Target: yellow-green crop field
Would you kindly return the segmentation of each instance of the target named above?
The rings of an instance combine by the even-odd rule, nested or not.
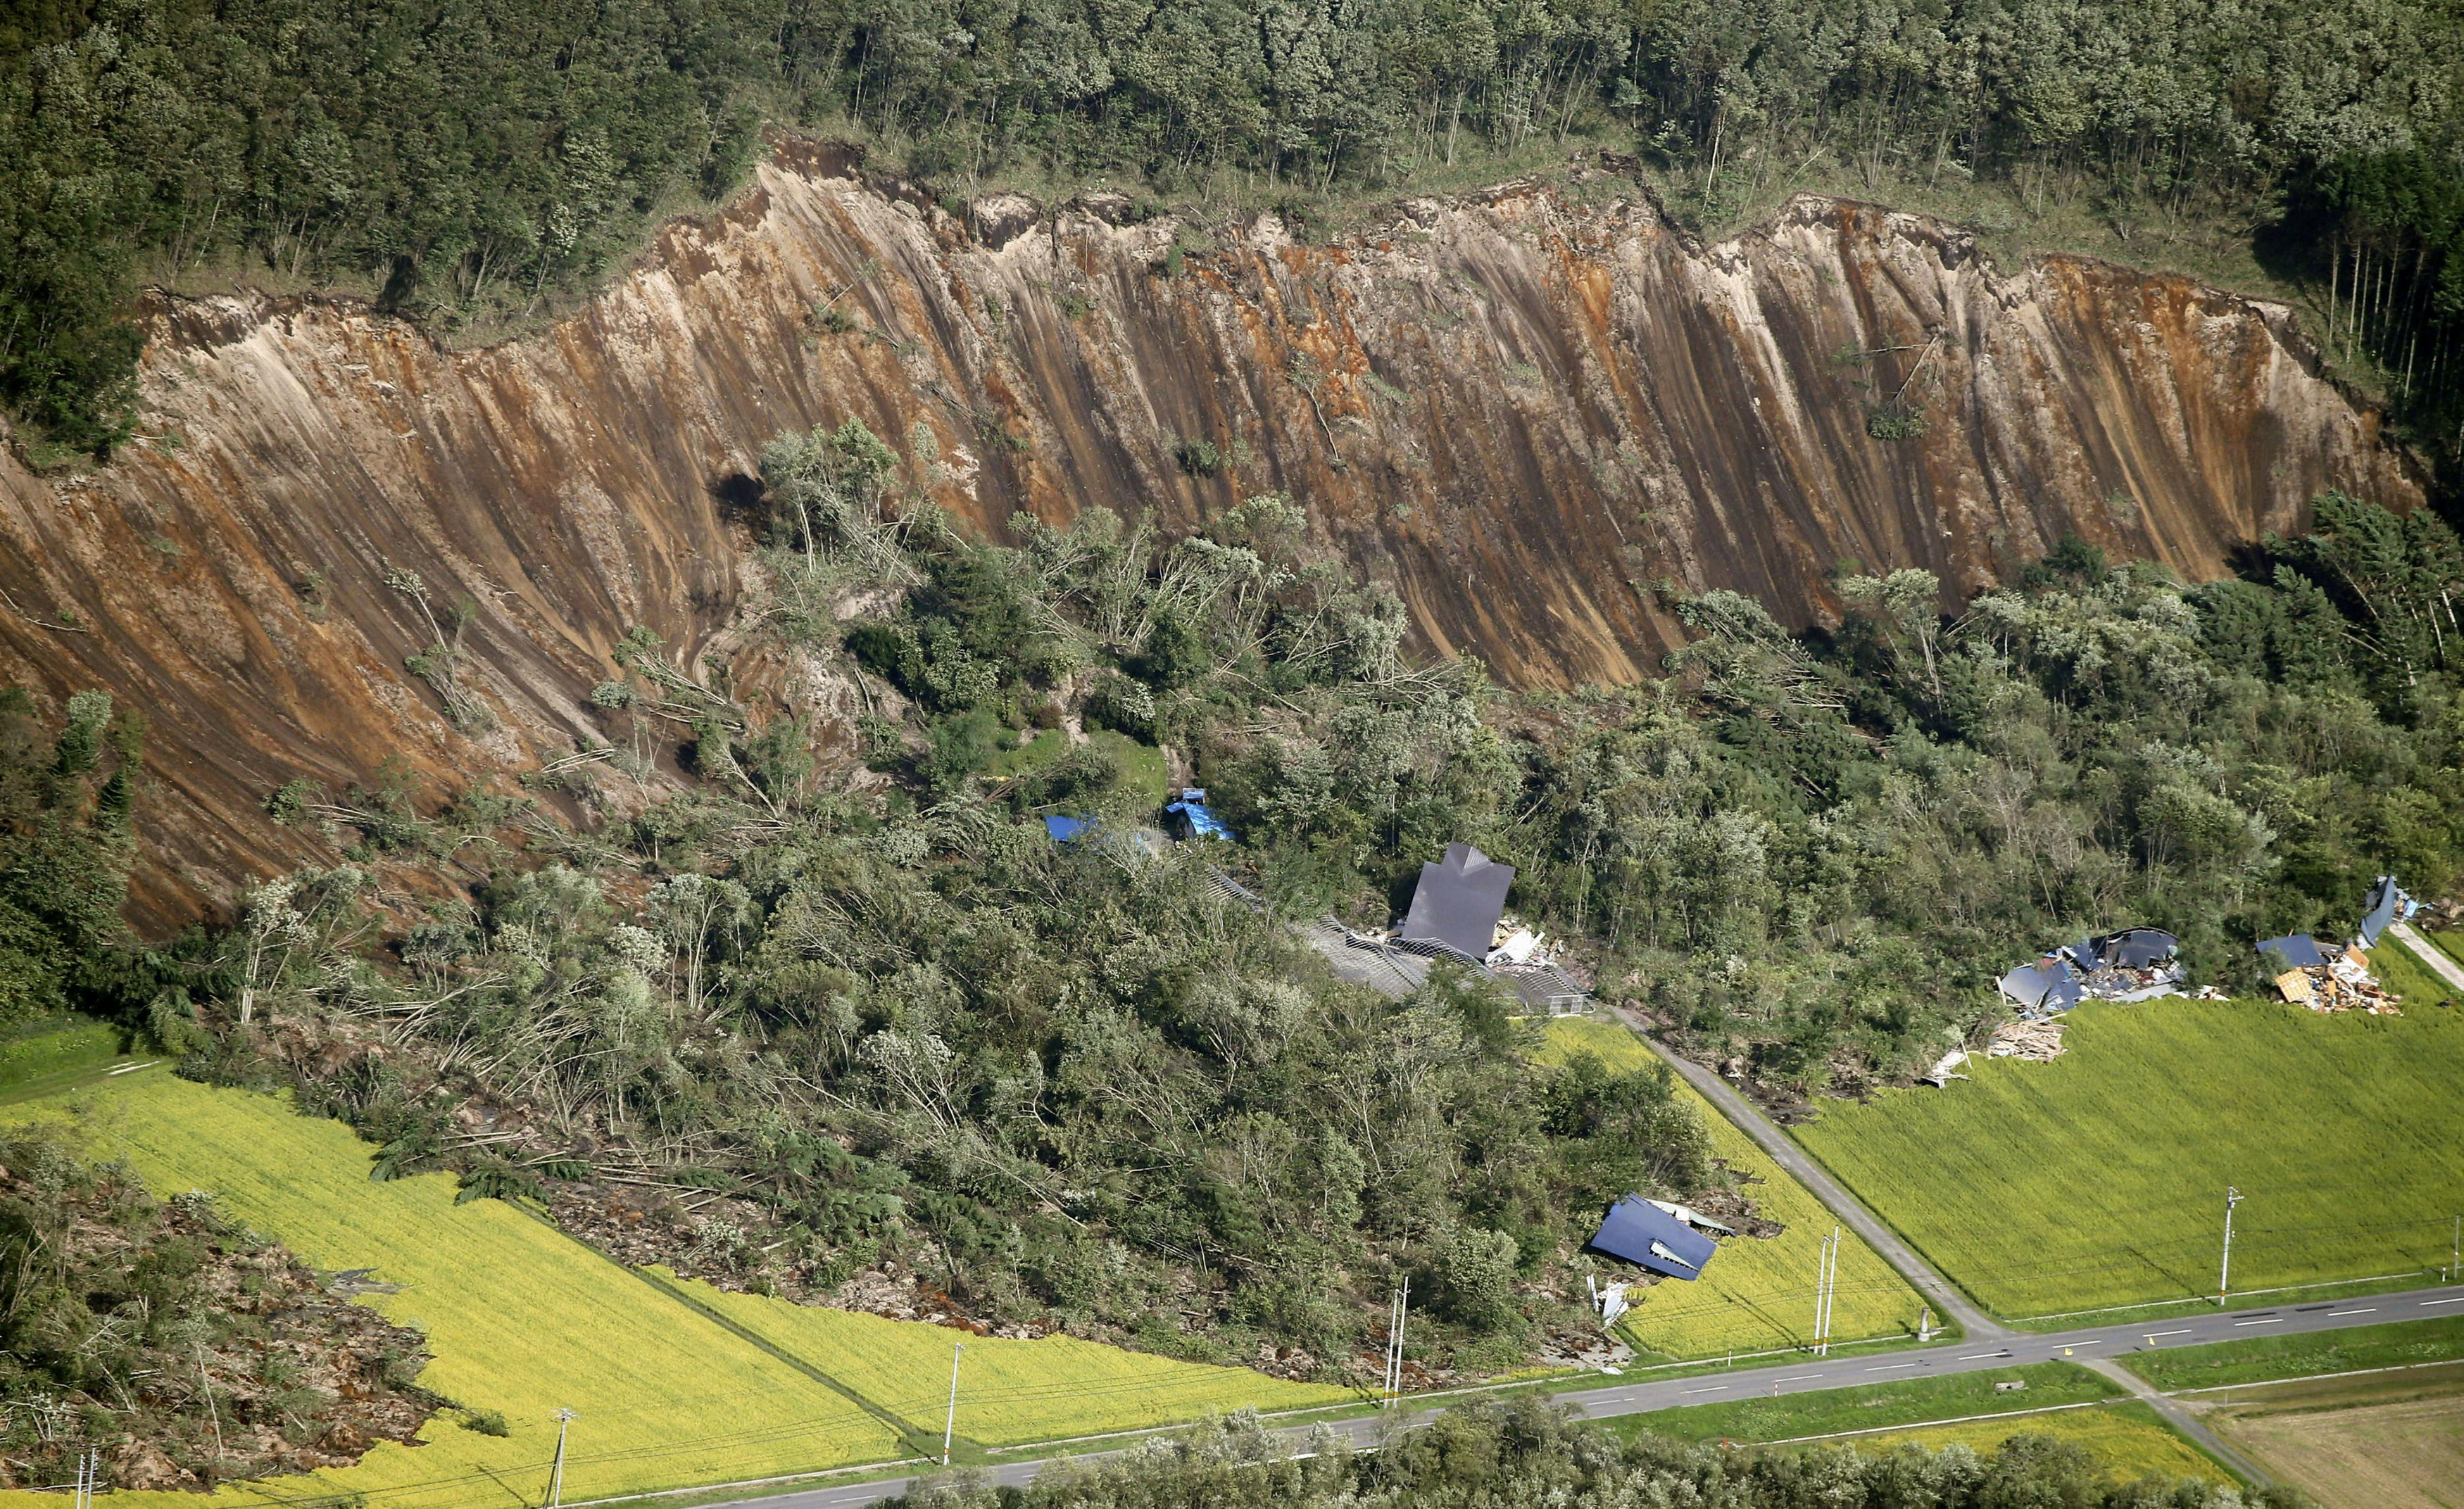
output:
[[[2125,1482],[2150,1476],[2166,1478],[2195,1477],[2231,1486],[2233,1476],[2169,1428],[2146,1405],[2132,1401],[2037,1415],[1922,1428],[1855,1438],[1848,1443],[1868,1455],[1905,1442],[1935,1451],[1955,1443],[1985,1455],[2014,1435],[2048,1434],[2081,1447],[2100,1459],[2111,1479]]]
[[[1794,1135],[1859,1194],[1981,1302],[2007,1316],[2027,1317],[2215,1293],[2226,1187],[2239,1188],[2232,1274],[2236,1292],[2413,1272],[2447,1264],[2453,1221],[2464,1202],[2464,1011],[2437,1009],[2418,963],[2387,947],[2372,965],[2408,1001],[2405,1017],[2324,1016],[2280,1002],[2162,1000],[2136,1005],[2090,1002],[2065,1016],[2067,1055],[2050,1063],[1977,1060],[1947,1089],[1884,1090],[1868,1103],[1831,1102]]]
[[[689,1281],[678,1286],[783,1351],[815,1366],[897,1415],[937,1427],[944,1422],[954,1344],[962,1343],[956,1430],[959,1435],[991,1447],[1171,1424],[1248,1406],[1265,1410],[1300,1409],[1354,1402],[1354,1391],[1331,1386],[1287,1383],[1243,1369],[1195,1366],[1061,1335],[1030,1340],[969,1337],[950,1329],[827,1309],[802,1307]]]
[[[540,1499],[561,1407],[575,1410],[564,1490],[567,1500],[890,1460],[902,1454],[895,1432],[856,1403],[549,1226],[499,1201],[454,1205],[455,1183],[443,1174],[371,1183],[369,1148],[343,1125],[298,1116],[275,1098],[195,1085],[152,1068],[59,1099],[9,1107],[11,1119],[65,1122],[91,1156],[125,1158],[158,1193],[208,1189],[229,1214],[330,1272],[366,1268],[399,1292],[368,1298],[388,1317],[425,1331],[433,1358],[418,1382],[469,1409],[501,1411],[512,1432],[501,1439],[466,1429],[453,1410],[432,1418],[416,1448],[380,1443],[355,1467],[217,1491],[208,1504],[249,1504],[358,1495],[385,1509],[517,1508]],[[1081,1343],[968,1341],[970,1362],[984,1348],[985,1414],[972,1421],[962,1374],[961,1434],[990,1442],[1134,1428],[1252,1404],[1271,1408],[1344,1399],[1344,1391],[1285,1384],[1249,1371],[1177,1363]],[[842,1381],[878,1389],[894,1413],[940,1424],[938,1409],[901,1409],[946,1389],[952,1329],[704,1291],[734,1321]],[[197,1495],[116,1493],[118,1509],[196,1506]],[[4,1509],[32,1509],[52,1499],[0,1492]]]
[[[1785,1226],[1779,1237],[1725,1237],[1699,1280],[1664,1280],[1641,1292],[1621,1326],[1637,1346],[1684,1360],[1800,1345],[1810,1341],[1820,1243],[1833,1231],[1834,1218],[1816,1199],[1681,1079],[1671,1081],[1678,1098],[1698,1114],[1709,1135],[1713,1154],[1732,1171],[1754,1181],[1744,1187],[1763,1217]],[[1833,1321],[1834,1338],[1842,1341],[1916,1332],[1922,1299],[1851,1231],[1843,1236]],[[1549,1021],[1541,1061],[1560,1061],[1575,1051],[1589,1049],[1614,1069],[1631,1071],[1659,1061],[1627,1028],[1613,1022],[1569,1017]]]

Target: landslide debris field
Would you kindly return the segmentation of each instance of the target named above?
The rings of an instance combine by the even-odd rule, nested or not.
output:
[[[2004,1317],[2033,1317],[2215,1293],[2226,1187],[2246,1196],[2235,1217],[2232,1280],[2235,1292],[2435,1270],[2448,1263],[2464,1172],[2464,1010],[2447,1009],[2418,963],[2382,947],[2371,966],[2407,996],[2404,1017],[2321,1016],[2282,1002],[2167,1000],[2135,1005],[2091,1002],[2065,1016],[2067,1054],[2052,1062],[1978,1059],[1947,1089],[1884,1090],[1866,1103],[1833,1102],[1794,1134],[1857,1193],[1980,1301]]]
[[[66,1122],[93,1156],[125,1158],[159,1194],[207,1189],[224,1211],[326,1271],[371,1270],[369,1301],[388,1319],[425,1332],[433,1359],[417,1382],[455,1404],[430,1419],[416,1449],[380,1442],[357,1466],[282,1479],[286,1499],[365,1497],[395,1509],[445,1509],[512,1497],[538,1502],[555,1445],[555,1410],[576,1411],[563,1487],[567,1501],[899,1458],[939,1432],[953,1343],[967,1345],[958,1417],[960,1440],[987,1444],[1162,1424],[1245,1406],[1274,1409],[1350,1401],[1347,1389],[1286,1383],[1249,1370],[1191,1365],[1061,1338],[1012,1341],[698,1288],[697,1297],[770,1345],[751,1340],[502,1200],[457,1203],[451,1176],[369,1180],[371,1148],[342,1124],[301,1117],[271,1096],[194,1085],[158,1067],[62,1096],[9,1107],[10,1118]],[[115,1492],[117,1509],[197,1505],[196,1494]],[[263,1502],[261,1493],[232,1484],[205,1501]],[[478,1427],[500,1415],[504,1435]]]
[[[1701,1119],[1714,1158],[1742,1179],[1737,1192],[1752,1202],[1756,1219],[1782,1227],[1776,1237],[1727,1236],[1699,1280],[1664,1280],[1630,1295],[1633,1306],[1619,1327],[1633,1345],[1645,1351],[1690,1359],[1804,1345],[1811,1338],[1820,1244],[1835,1223],[1817,1200],[1682,1080],[1672,1078],[1672,1092]],[[1852,1232],[1842,1241],[1833,1320],[1835,1341],[1915,1335],[1920,1318],[1921,1298]],[[1603,1021],[1563,1017],[1546,1024],[1547,1043],[1533,1058],[1544,1062],[1560,1062],[1586,1050],[1618,1072],[1651,1068],[1660,1061],[1623,1026]]]

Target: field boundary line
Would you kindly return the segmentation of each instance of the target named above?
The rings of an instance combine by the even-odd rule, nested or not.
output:
[[[1970,1423],[2087,1409],[2100,1409],[2129,1401],[2127,1394],[2111,1398],[1896,1425],[1879,1426],[1746,1444],[1776,1446],[1936,1428]]]
[[[2464,1357],[2315,1374],[2302,1374],[2233,1384],[2211,1386],[2166,1391],[2168,1397],[2182,1397],[2190,1395],[2370,1375],[2430,1367],[2464,1366]]]
[[[2019,1324],[2053,1319],[2071,1319],[2185,1304],[2208,1304],[2211,1296],[2190,1295],[2180,1298],[2076,1311],[2010,1318],[2009,1323]],[[2387,1275],[2246,1290],[2233,1292],[2237,1299],[2388,1281],[2395,1279],[2419,1277],[2435,1270],[2425,1268]]]
[[[891,1430],[902,1444],[928,1438],[928,1430],[900,1416],[808,1361],[790,1352],[648,1271],[623,1263],[596,1246],[574,1236],[546,1215],[517,1202],[507,1202],[577,1246],[645,1283],[706,1320],[836,1392]]]

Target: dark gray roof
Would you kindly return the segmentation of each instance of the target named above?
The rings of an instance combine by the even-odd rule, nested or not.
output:
[[[1494,862],[1475,847],[1459,842],[1449,844],[1442,861],[1423,864],[1406,919],[1396,936],[1405,940],[1441,942],[1479,961],[1486,956],[1516,869]]]
[[[2264,955],[2273,955],[2281,961],[2280,969],[2321,968],[2327,961],[2315,939],[2308,934],[2296,934],[2262,941],[2255,947]]]
[[[1717,1249],[1714,1240],[1636,1194],[1629,1194],[1617,1200],[1588,1245],[1596,1250],[1658,1273],[1684,1279],[1695,1279]]]
[[[2397,886],[2392,876],[2381,876],[2367,898],[2367,910],[2360,929],[2363,948],[2375,948],[2381,935],[2398,919],[2400,907],[2408,899]]]

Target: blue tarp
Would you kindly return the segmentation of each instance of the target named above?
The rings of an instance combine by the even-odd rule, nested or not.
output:
[[[1189,839],[1205,838],[1233,841],[1236,835],[1205,805],[1206,794],[1203,788],[1184,788],[1178,800],[1169,803],[1164,810],[1169,817],[1177,819],[1178,836]]]
[[[1049,838],[1055,842],[1066,842],[1075,840],[1093,826],[1094,819],[1059,815],[1048,815],[1044,820]]]
[[[2273,955],[2282,961],[2280,968],[2284,970],[2323,967],[2327,960],[2314,938],[2306,934],[2297,934],[2261,941],[2256,947],[2261,955]]]
[[[1633,1193],[1617,1201],[1589,1245],[1598,1251],[1660,1274],[1685,1279],[1696,1279],[1717,1248],[1713,1239]]]

